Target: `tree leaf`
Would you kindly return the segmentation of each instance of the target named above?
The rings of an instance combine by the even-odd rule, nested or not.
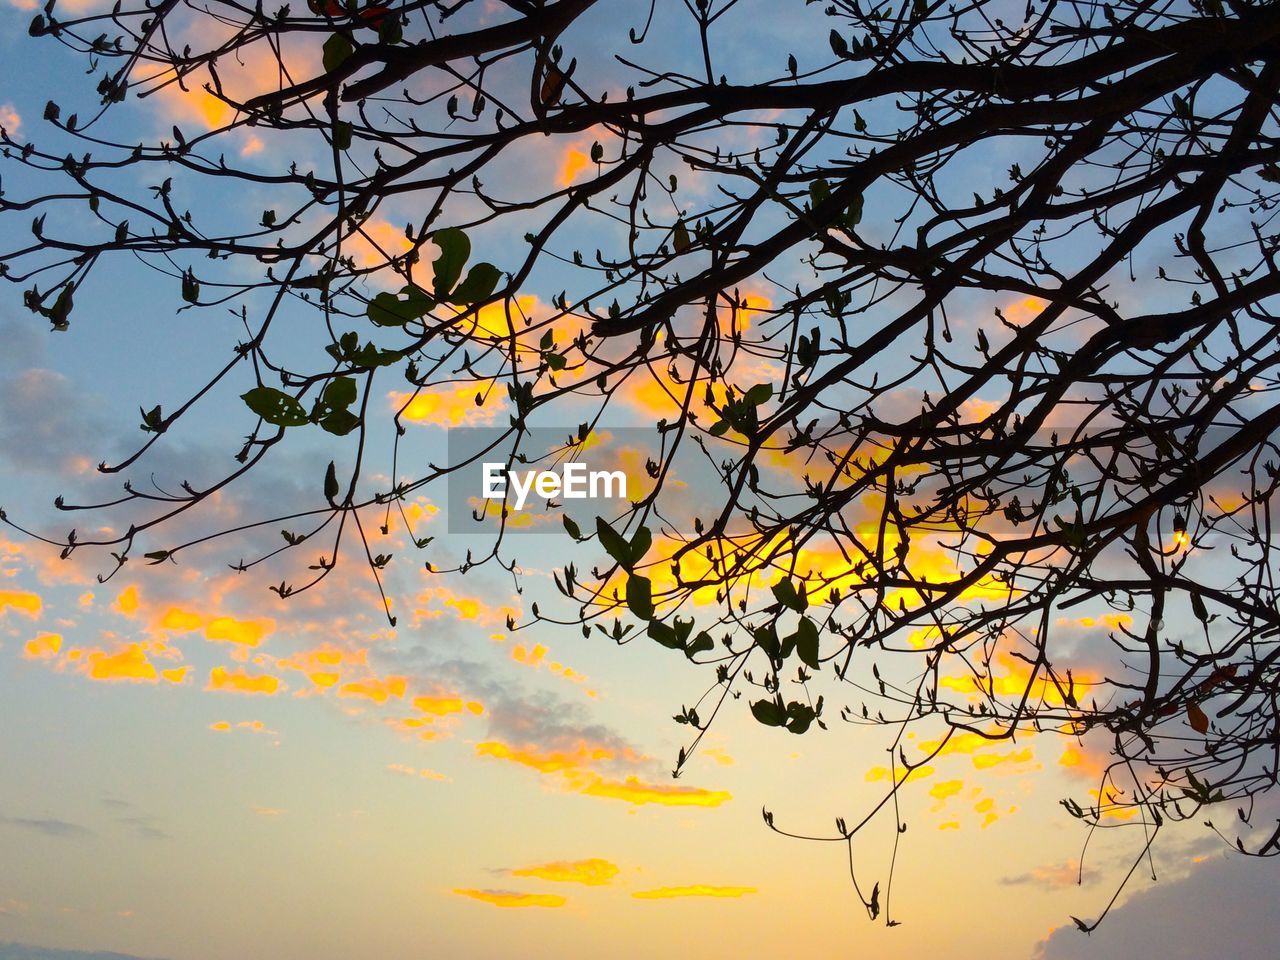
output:
[[[773,594],[778,601],[790,609],[798,613],[802,613],[807,609],[808,603],[807,597],[798,594],[794,585],[789,577],[785,577],[771,587]]]
[[[292,396],[274,388],[263,386],[252,389],[240,396],[251,410],[265,421],[275,426],[299,426],[309,422],[309,417],[300,402]]]
[[[562,517],[563,525],[565,529],[574,540],[579,541],[583,539],[578,524],[574,521],[565,513]]]
[[[325,72],[330,72],[336,69],[352,55],[354,49],[347,37],[340,33],[333,33],[325,42],[322,49],[322,64]]]
[[[684,645],[674,628],[667,624],[657,620],[650,620],[647,630],[647,635],[668,649],[682,649]]]
[[[433,284],[437,299],[443,299],[455,286],[470,255],[471,242],[464,232],[456,228],[445,228],[435,231],[431,236],[431,240],[440,250],[440,256],[433,262]]]
[[[634,616],[643,620],[651,620],[655,611],[652,600],[652,585],[649,578],[638,574],[631,574],[628,579],[626,587],[626,599],[628,607]]]
[[[1209,727],[1209,719],[1201,707],[1195,703],[1189,702],[1186,706],[1186,713],[1188,722],[1194,731],[1200,734],[1207,734]]]
[[[323,404],[332,409],[343,409],[351,406],[357,398],[357,389],[355,381],[352,377],[344,376],[339,376],[329,382],[324,389],[322,396]]]
[[[491,296],[501,276],[501,272],[492,264],[481,261],[471,268],[466,278],[451,294],[450,301],[457,305],[467,305],[484,301]]]
[[[596,523],[597,535],[601,544],[610,557],[628,571],[632,569],[631,556],[631,549],[627,541],[609,526],[601,517],[596,517]]]
[[[338,409],[322,417],[318,422],[325,431],[338,436],[346,436],[360,424],[360,417],[345,409]]]
[[[807,617],[802,617],[793,636],[795,643],[795,649],[801,661],[807,666],[815,671],[820,669],[821,663],[819,657],[819,633],[814,623]]]
[[[784,710],[775,700],[760,700],[752,703],[750,709],[757,721],[766,726],[782,726],[786,721],[786,715]]]
[[[335,501],[339,492],[339,486],[336,474],[336,468],[335,463],[331,461],[326,470],[324,481],[324,494],[326,499],[331,503]]]

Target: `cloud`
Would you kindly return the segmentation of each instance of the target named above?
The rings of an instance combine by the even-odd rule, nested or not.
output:
[[[47,836],[68,839],[90,838],[96,834],[88,828],[78,824],[58,819],[50,818],[34,819],[28,818],[0,817],[0,823],[32,832],[40,833]]]
[[[1098,878],[1098,872],[1090,868],[1082,868],[1079,861],[1072,860],[1061,863],[1038,866],[1022,874],[1000,878],[999,883],[1008,886],[1016,886],[1025,885],[1057,889],[1080,885],[1093,884]]]
[[[400,413],[401,420],[408,423],[444,427],[465,425],[470,426],[491,424],[507,407],[506,396],[492,389],[490,381],[474,381],[458,387],[423,388],[413,393],[393,391],[387,394],[392,411]],[[480,404],[475,403],[478,395],[481,400]]]
[[[83,452],[101,444],[104,433],[94,418],[84,389],[59,372],[36,368],[22,370],[15,375],[0,380],[0,462],[6,461],[14,467],[58,472],[66,475],[86,472],[93,465]]]
[[[715,886],[699,884],[695,885],[662,887],[650,890],[633,892],[632,897],[636,899],[664,899],[693,897],[738,898],[756,893],[758,888],[743,886]]]
[[[13,104],[8,102],[0,104],[0,128],[4,128],[11,136],[17,134],[21,126],[21,118]]]
[[[454,889],[453,893],[460,896],[467,897],[499,907],[509,908],[532,907],[554,908],[563,906],[567,900],[563,896],[548,894],[532,894],[515,891],[468,889]]]
[[[171,658],[178,656],[177,652],[163,643],[132,642],[119,644],[110,652],[100,649],[74,649],[68,652],[64,662],[73,664],[91,680],[101,682],[157,683],[161,680],[174,684],[182,683],[190,668],[184,667],[157,669],[148,654],[154,654]]]
[[[23,655],[25,659],[40,660],[48,660],[56,658],[61,649],[62,639],[61,635],[50,633],[42,633],[25,644]]]
[[[607,860],[598,857],[573,861],[556,861],[539,865],[512,869],[507,872],[513,877],[530,877],[555,882],[568,882],[594,886],[607,885],[618,875],[619,869],[617,865]]]
[[[0,616],[10,609],[18,611],[33,619],[39,616],[43,608],[43,600],[37,593],[26,591],[0,590]]]
[[[269,618],[257,620],[239,620],[226,616],[210,619],[205,628],[205,637],[212,641],[223,641],[255,648],[266,635],[270,634],[275,628],[275,621]]]
[[[1037,946],[1031,960],[1091,960],[1098,957],[1126,957],[1135,960],[1200,960],[1213,956],[1262,957],[1275,956],[1275,944],[1280,941],[1280,914],[1275,909],[1274,864],[1230,855],[1202,861],[1186,878],[1158,883],[1135,894],[1110,913],[1097,930],[1088,936],[1069,925],[1058,928]]]
[[[280,691],[282,685],[277,677],[267,674],[251,674],[243,669],[230,670],[224,667],[214,667],[211,672],[207,690],[262,695],[273,695]]]

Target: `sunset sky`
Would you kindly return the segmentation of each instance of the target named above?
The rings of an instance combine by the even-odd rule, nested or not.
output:
[[[893,814],[886,811],[853,844],[859,882],[880,884],[896,927],[869,920],[851,886],[844,846],[782,838],[764,826],[762,807],[791,833],[830,835],[836,817],[857,822],[887,794],[892,730],[841,722],[837,708],[862,701],[837,689],[827,729],[796,736],[757,724],[740,701],[724,711],[679,780],[670,773],[688,731],[671,717],[708,689],[709,673],[646,639],[624,645],[547,622],[509,633],[508,617],[525,623],[532,604],[570,616],[550,576],[573,559],[584,570],[603,558],[596,544],[574,545],[557,522],[509,540],[523,570],[522,590],[497,566],[442,578],[423,569],[457,562],[482,535],[449,534],[443,489],[413,498],[374,545],[404,561],[387,580],[398,624],[389,626],[368,570],[354,553],[320,589],[283,602],[267,590],[269,575],[231,571],[237,551],[279,547],[278,527],[193,552],[177,564],[132,563],[105,584],[103,556],[78,553],[61,562],[55,550],[0,527],[0,960],[57,960],[65,950],[184,960],[344,960],[355,957],[727,957],[868,956],[878,960],[1209,956],[1226,941],[1247,958],[1280,939],[1272,865],[1240,860],[1199,823],[1168,830],[1100,931],[1086,938],[1069,919],[1098,915],[1144,847],[1143,825],[1120,815],[1092,836],[1058,804],[1096,789],[1107,746],[1048,733],[995,744],[960,735],[903,790],[892,890]],[[122,457],[138,441],[137,407],[178,403],[235,338],[235,318],[215,309],[173,315],[174,283],[124,263],[81,301],[73,330],[62,335],[22,308],[20,287],[0,284],[0,508],[43,533],[122,522],[122,514],[56,515],[51,498],[110,498],[120,480],[95,477],[94,464]],[[97,99],[80,62],[51,40],[26,37],[34,0],[0,0],[0,124],[16,136],[40,137],[46,99],[89,115]],[[255,507],[314,497],[332,450],[300,441],[173,533],[189,537],[256,517]],[[252,420],[212,406],[138,467],[134,481],[168,488],[221,471]],[[502,425],[509,414],[500,390],[478,407],[470,384],[412,399],[402,460],[422,465],[446,455],[446,427]],[[223,124],[225,106],[203,95],[174,93],[121,106],[118,120],[143,139]],[[609,462],[643,485],[643,448],[628,430],[648,431],[670,402],[656,379],[629,383],[605,443]],[[518,175],[567,184],[589,172],[590,137],[528,157]],[[727,41],[744,63],[804,28],[762,1],[753,26]],[[1079,608],[1057,626],[1082,649],[1117,626],[1113,613]],[[241,128],[229,136],[242,161],[269,168],[287,155],[283,144]],[[527,315],[542,316],[563,284],[552,274],[520,300]],[[396,210],[371,223],[373,241],[390,247],[404,240]],[[919,728],[904,742],[919,756],[942,730]],[[518,240],[494,236],[483,254],[499,264]],[[389,387],[376,401],[387,415],[413,398]],[[269,208],[268,195],[193,200]],[[692,505],[701,489],[692,471],[677,478]],[[1039,309],[1034,299],[999,304],[1008,316]],[[762,283],[746,292],[767,307],[772,293]],[[31,186],[5,172],[6,196]],[[299,48],[293,61],[302,69],[319,51]],[[427,552],[415,552],[413,537],[437,537]]]

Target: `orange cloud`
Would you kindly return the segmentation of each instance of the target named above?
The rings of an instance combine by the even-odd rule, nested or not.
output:
[[[577,791],[585,795],[619,800],[636,805],[656,804],[667,806],[690,806],[717,807],[733,798],[728,791],[715,791],[694,787],[644,783],[634,776],[628,776],[622,781],[611,781],[596,777]]]
[[[138,590],[135,585],[130,585],[118,594],[112,605],[113,610],[127,617],[132,617],[137,613],[140,603]]]
[[[508,908],[535,907],[555,908],[563,906],[567,900],[563,896],[548,894],[532,894],[513,891],[469,889],[456,888],[452,892],[457,895],[467,897],[499,907]]]
[[[239,620],[226,616],[211,619],[205,627],[205,635],[208,640],[228,642],[249,647],[256,647],[264,637],[275,629],[275,621],[269,618],[260,620]]]
[[[374,677],[361,681],[348,682],[339,689],[338,696],[344,698],[363,698],[379,704],[386,703],[389,698],[403,699],[407,688],[407,678],[400,676],[390,676],[384,679]]]
[[[595,762],[613,760],[616,755],[613,749],[580,741],[572,752],[563,750],[544,750],[534,745],[512,745],[497,741],[487,741],[476,744],[476,755],[505,760],[530,767],[541,773],[552,773],[575,769],[581,769]]]
[[[491,424],[499,414],[505,411],[507,404],[505,393],[491,388],[492,382],[474,381],[461,386],[449,387],[423,388],[414,393],[391,391],[388,396],[392,410],[400,413],[401,419],[408,423],[447,427],[466,425],[470,426]],[[477,395],[481,397],[480,404],[475,403]]]
[[[482,715],[484,711],[484,705],[477,701],[463,701],[460,697],[450,696],[419,696],[412,699],[413,706],[424,713],[436,716],[444,716],[461,712],[465,709],[474,715]]]
[[[215,667],[211,671],[208,685],[205,689],[210,691],[229,692],[257,695],[275,695],[281,688],[281,681],[277,677],[266,674],[251,674],[243,668],[232,670],[222,667]]]
[[[155,683],[161,680],[176,684],[184,680],[190,668],[186,667],[158,670],[149,657],[148,650],[166,656],[171,652],[162,644],[135,643],[122,644],[116,651],[109,653],[97,649],[88,651],[73,650],[68,653],[68,661],[80,661],[82,670],[92,680],[104,682],[140,682]]]
[[[609,884],[619,872],[618,866],[607,860],[599,858],[592,858],[574,861],[560,861],[509,870],[510,875],[517,877],[530,877],[555,882],[563,882],[578,883],[591,886],[597,886]]]
[[[154,626],[160,630],[184,633],[188,633],[200,629],[204,622],[204,618],[201,614],[176,607],[170,607],[158,618],[154,622]]]
[[[61,649],[62,643],[62,638],[59,634],[42,633],[25,644],[23,657],[27,659],[36,660],[48,660],[56,658]]]
[[[695,885],[662,887],[650,890],[633,892],[632,897],[638,899],[663,899],[693,897],[737,898],[757,893],[757,888],[742,886],[712,886],[699,884]]]
[[[941,808],[947,799],[960,793],[963,787],[963,782],[957,779],[937,782],[933,785],[927,794],[938,801],[934,808],[936,810]]]
[[[39,616],[43,608],[43,603],[40,596],[32,592],[22,591],[0,590],[0,614],[9,609],[13,609],[33,619]]]

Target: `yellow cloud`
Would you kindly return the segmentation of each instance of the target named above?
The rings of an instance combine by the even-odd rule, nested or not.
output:
[[[127,643],[110,653],[100,650],[80,651],[75,649],[68,654],[68,660],[81,662],[81,668],[91,680],[103,682],[142,682],[155,683],[161,679],[176,684],[184,681],[188,668],[177,668],[158,671],[148,656],[149,645],[145,643]],[[162,645],[153,645],[152,651],[165,656],[173,652]]]
[[[628,776],[622,781],[612,781],[596,777],[577,790],[584,795],[618,800],[637,805],[655,804],[667,806],[690,806],[717,807],[733,798],[728,791],[715,791],[694,787],[644,783],[634,776]]]
[[[275,621],[270,619],[254,620],[239,620],[226,616],[211,619],[205,627],[205,637],[212,641],[223,641],[250,647],[256,647],[266,635],[275,629]]]
[[[952,796],[957,795],[963,789],[963,781],[958,780],[953,780],[941,781],[933,785],[929,791],[928,795],[935,798],[938,802],[934,809],[940,809],[947,799]]]
[[[543,774],[583,768],[595,762],[615,759],[615,752],[609,748],[580,741],[573,752],[562,750],[544,750],[534,745],[512,745],[497,741],[487,741],[476,744],[476,755],[505,760],[533,768]]]
[[[230,670],[224,667],[214,667],[211,672],[208,686],[205,688],[211,691],[232,692],[257,695],[275,695],[281,688],[281,681],[277,677],[267,674],[251,674],[242,668]]]
[[[410,423],[445,427],[466,425],[470,426],[490,424],[507,406],[505,393],[492,389],[491,382],[473,381],[458,387],[423,388],[415,393],[391,391],[388,396],[392,410],[400,413],[401,420]],[[476,395],[481,396],[481,403],[477,406]]]
[[[662,887],[650,890],[633,892],[632,897],[638,899],[663,899],[689,897],[737,898],[756,893],[758,888],[742,886],[715,886],[698,884],[694,885]]]
[[[474,715],[480,715],[484,713],[484,705],[476,701],[463,701],[461,697],[451,696],[419,696],[412,699],[413,706],[424,713],[436,716],[444,716],[461,712],[465,709]]]
[[[469,889],[456,888],[452,892],[457,895],[467,897],[499,907],[509,908],[532,907],[554,908],[563,906],[567,900],[563,896],[548,894],[532,894],[513,891]]]
[[[192,632],[199,629],[204,624],[204,618],[201,614],[178,607],[170,607],[155,621],[155,625],[158,629],[182,633]]]
[[[403,699],[407,688],[407,679],[402,676],[392,676],[384,679],[373,677],[363,681],[348,682],[339,689],[338,696],[344,698],[364,698],[379,704],[386,703],[389,698]]]
[[[573,861],[560,861],[509,870],[510,875],[517,877],[529,877],[556,882],[568,882],[594,886],[607,885],[619,872],[618,866],[607,860],[598,857]]]
[[[22,591],[0,590],[0,614],[7,609],[13,609],[34,619],[39,616],[43,608],[43,604],[39,595],[31,592]]]
[[[62,643],[62,638],[59,634],[42,633],[25,644],[23,657],[27,659],[36,660],[47,660],[56,658],[61,649]]]
[[[112,609],[125,616],[132,617],[137,613],[140,603],[138,590],[136,586],[132,585],[123,590],[116,598],[112,605]]]

